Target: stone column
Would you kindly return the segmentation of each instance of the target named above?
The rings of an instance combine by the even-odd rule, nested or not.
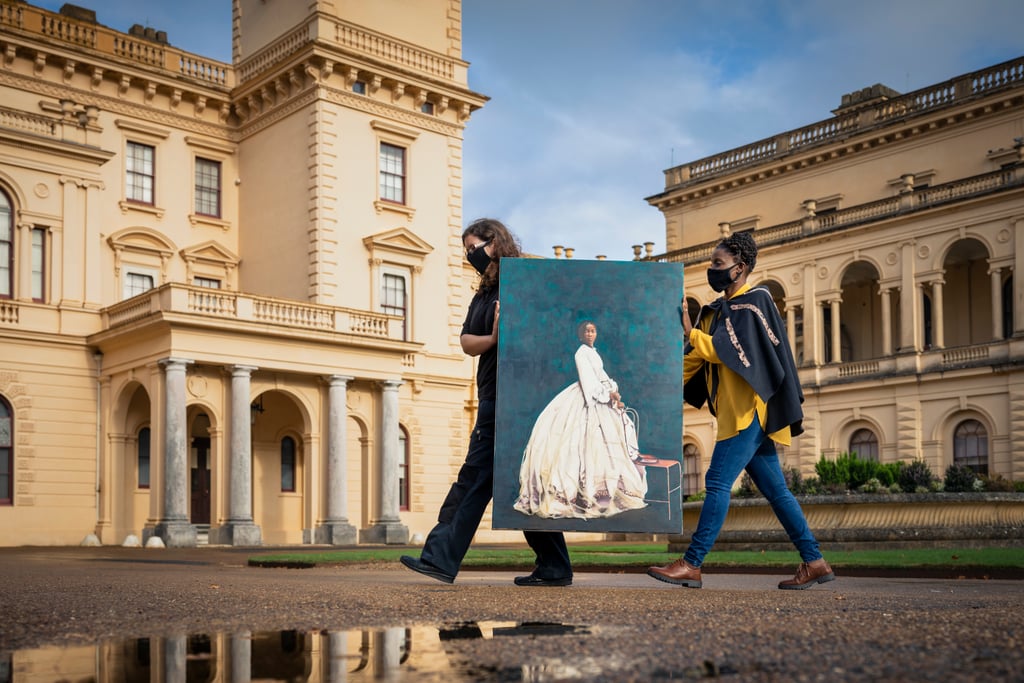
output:
[[[347,518],[347,480],[346,476],[347,462],[346,456],[347,442],[347,384],[354,377],[339,375],[333,375],[328,378],[328,413],[326,458],[325,469],[324,514],[322,522],[316,529],[315,538],[317,543],[335,545],[353,545],[357,543],[358,537],[357,531]]]
[[[15,226],[14,241],[17,246],[16,264],[20,267],[16,268],[18,276],[11,293],[17,300],[26,301],[32,301],[31,277],[33,225],[29,223],[20,223]]]
[[[186,368],[193,361],[175,358],[169,358],[159,361],[165,372],[163,455],[163,475],[162,479],[164,496],[161,518],[154,528],[154,535],[159,536],[167,547],[194,547],[196,543],[196,528],[189,523],[188,503],[190,479],[186,422],[186,392],[185,388]]]
[[[1014,248],[1014,253],[1012,305],[1013,317],[1012,323],[1013,331],[1013,337],[1024,337],[1024,277],[1020,276],[1024,271],[1024,218],[1018,218],[1013,222]]]
[[[218,543],[239,546],[261,545],[261,529],[253,522],[252,452],[251,423],[251,375],[257,368],[252,366],[236,365],[231,368],[231,389],[228,520],[215,532]]]
[[[901,262],[900,285],[901,294],[900,303],[900,336],[898,350],[902,352],[914,352],[920,350],[920,335],[921,323],[920,319],[921,301],[921,294],[914,280],[914,243],[906,242],[900,245],[901,251],[900,258]]]
[[[892,355],[892,326],[891,303],[891,289],[879,289],[881,302],[882,344],[882,355],[887,357]]]
[[[802,279],[803,285],[803,342],[804,364],[816,366],[821,362],[819,334],[819,321],[820,317],[815,299],[815,265],[807,262],[804,266]]]
[[[796,344],[796,315],[795,306],[787,303],[786,310],[786,316],[787,334],[790,346],[791,352],[795,360],[799,363]]]
[[[163,676],[157,679],[165,683],[187,683],[187,643],[186,636],[178,635],[165,638],[163,642],[162,652],[163,662]]]
[[[385,380],[380,383],[382,387],[381,436],[381,456],[380,460],[378,501],[379,517],[370,527],[360,531],[360,541],[373,543],[402,544],[408,542],[408,528],[400,523],[398,508],[399,493],[398,488],[398,470],[400,459],[398,392],[402,380]]]
[[[1002,301],[1001,268],[992,268],[990,271],[991,295],[992,325],[992,340],[997,341],[1003,339],[1002,322]]]
[[[251,675],[252,663],[252,639],[250,631],[242,631],[231,634],[229,643],[230,653],[230,667],[228,679],[231,683],[249,683],[252,679]]]
[[[932,282],[932,337],[933,347],[937,349],[941,349],[945,347],[944,338],[944,314],[943,291],[944,281],[940,279]]]
[[[348,663],[347,654],[347,633],[343,631],[329,631],[322,634],[321,639],[321,646],[322,680],[326,683],[342,683],[347,680],[347,667]]]
[[[841,344],[841,330],[840,309],[841,299],[834,299],[829,302],[830,306],[831,329],[832,343],[832,354],[831,363],[842,363]]]

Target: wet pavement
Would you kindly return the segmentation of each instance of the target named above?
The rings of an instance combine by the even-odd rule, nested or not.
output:
[[[153,549],[111,548],[3,548],[0,556],[0,681],[239,681],[258,680],[319,681],[642,681],[714,678],[747,681],[1024,681],[1024,581],[846,577],[802,591],[779,591],[774,586],[787,575],[720,573],[706,565],[703,590],[686,589],[655,581],[641,573],[578,573],[571,588],[521,588],[511,584],[516,572],[465,571],[450,586],[413,573],[397,563],[303,569],[248,567],[249,556],[275,549]]]

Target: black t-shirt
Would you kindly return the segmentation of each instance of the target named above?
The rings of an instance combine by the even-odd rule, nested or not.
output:
[[[488,335],[493,331],[495,303],[498,299],[498,287],[479,290],[475,295],[470,304],[461,334],[482,335]],[[497,358],[497,344],[480,355],[477,371],[478,400],[496,400]]]

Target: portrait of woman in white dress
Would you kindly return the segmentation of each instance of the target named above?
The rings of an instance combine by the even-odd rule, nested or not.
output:
[[[547,518],[602,518],[645,507],[644,498],[647,492],[646,472],[641,460],[635,425],[627,413],[616,383],[606,372],[600,355],[594,347],[597,336],[597,326],[589,320],[580,324],[577,331],[581,344],[574,356],[578,379],[560,392],[548,403],[536,420],[524,452],[520,473],[520,493],[514,508],[522,513]]]

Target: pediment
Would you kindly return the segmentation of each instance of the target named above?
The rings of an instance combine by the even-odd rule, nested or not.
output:
[[[417,256],[421,259],[433,251],[433,247],[414,233],[403,226],[387,231],[366,237],[362,240],[366,248],[372,253],[378,250]]]
[[[109,236],[107,240],[108,244],[116,250],[128,250],[144,252],[155,252],[168,257],[176,251],[176,246],[162,234],[149,228],[135,227],[122,230]]]
[[[187,260],[199,260],[218,263],[238,265],[239,261],[238,256],[214,240],[184,248],[180,252],[183,259]]]

